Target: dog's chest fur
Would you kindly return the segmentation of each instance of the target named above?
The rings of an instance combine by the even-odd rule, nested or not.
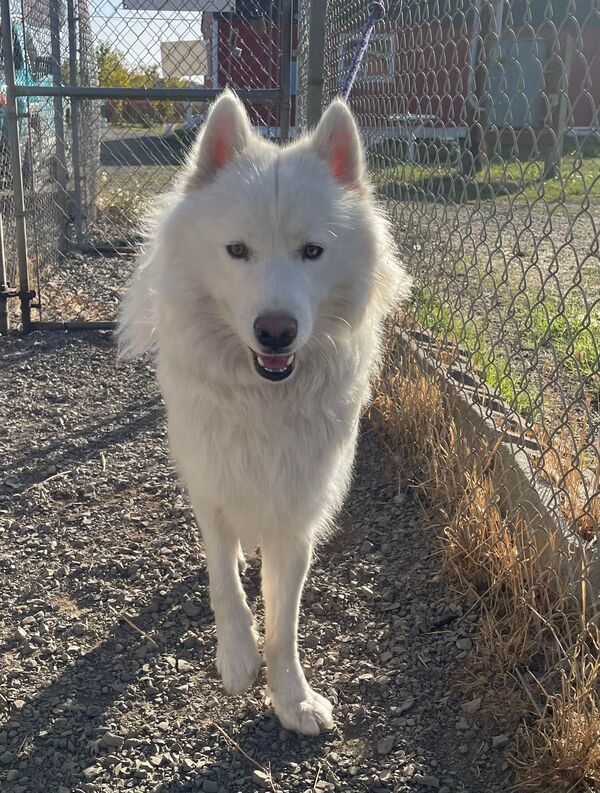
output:
[[[278,388],[268,383],[255,388],[221,389],[203,381],[190,370],[184,371],[166,355],[159,355],[159,377],[168,412],[169,436],[172,453],[190,489],[201,496],[201,500],[221,510],[242,534],[245,544],[259,543],[262,532],[276,529],[305,531],[309,525],[316,532],[325,530],[330,518],[340,506],[348,487],[361,411],[369,395],[369,373],[372,363],[357,347],[339,350],[333,366],[315,382],[310,375],[311,361],[304,361],[305,374]]]

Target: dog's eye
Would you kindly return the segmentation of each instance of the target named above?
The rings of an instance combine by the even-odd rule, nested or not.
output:
[[[316,244],[312,243],[307,243],[302,249],[302,258],[305,259],[314,260],[319,258],[323,252],[324,249],[320,246]]]
[[[235,242],[230,244],[226,246],[226,250],[231,257],[235,259],[249,259],[249,251],[247,247],[244,243],[239,242]]]

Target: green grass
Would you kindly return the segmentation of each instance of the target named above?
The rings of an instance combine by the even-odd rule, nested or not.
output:
[[[511,366],[509,361],[501,352],[493,349],[483,333],[472,319],[465,321],[447,305],[439,301],[428,287],[420,287],[415,290],[413,316],[421,326],[429,330],[435,339],[444,339],[456,344],[467,352],[473,367],[493,392],[499,396],[514,410],[527,417],[532,417],[536,409],[537,397],[531,389],[527,389],[522,380]]]
[[[558,176],[543,180],[544,165],[541,160],[526,162],[515,160],[494,163],[472,177],[464,176],[459,169],[443,165],[413,164],[402,162],[386,167],[374,167],[372,174],[376,186],[383,192],[393,190],[401,195],[395,197],[408,199],[419,194],[438,196],[458,201],[491,200],[498,197],[520,194],[533,201],[541,197],[550,202],[563,201],[573,201],[587,196],[591,198],[600,197],[600,157],[577,160],[572,156],[562,158]]]
[[[600,376],[598,372],[598,363],[600,352],[600,302],[587,308],[581,298],[568,297],[560,304],[547,300],[534,306],[531,312],[531,327],[535,340],[542,345],[551,345],[569,370],[591,380],[593,388],[600,388]]]
[[[147,134],[162,135],[167,125],[167,122],[159,123],[129,123],[124,121],[120,123],[109,123],[109,129],[123,131],[125,137],[129,132],[134,132]]]

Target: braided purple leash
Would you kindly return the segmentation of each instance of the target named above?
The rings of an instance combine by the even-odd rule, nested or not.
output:
[[[377,23],[385,18],[385,8],[383,0],[375,0],[369,4],[369,15],[363,27],[357,48],[353,57],[348,75],[345,82],[341,95],[344,100],[347,100],[354,84],[363,59],[368,48],[369,41],[374,28]]]

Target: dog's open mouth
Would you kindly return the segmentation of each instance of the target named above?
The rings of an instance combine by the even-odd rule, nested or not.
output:
[[[289,377],[294,370],[295,354],[261,355],[253,352],[254,365],[256,370],[260,376],[271,381],[282,381]]]

